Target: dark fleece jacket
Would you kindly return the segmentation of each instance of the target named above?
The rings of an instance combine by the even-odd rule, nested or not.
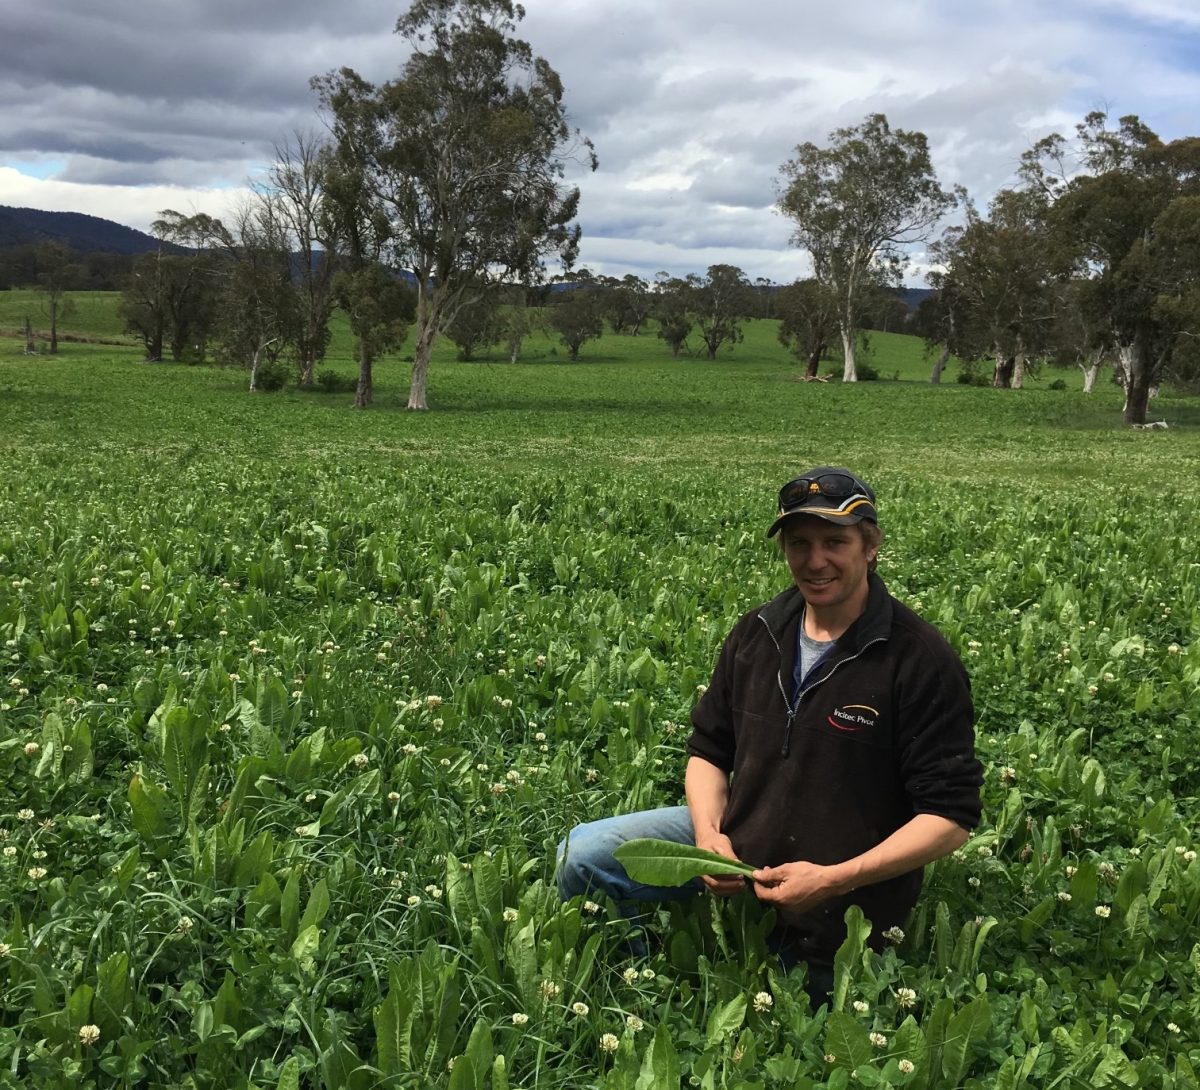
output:
[[[845,861],[877,845],[917,814],[938,814],[970,830],[980,820],[981,767],[974,754],[973,713],[967,677],[960,660],[938,631],[888,594],[880,578],[871,574],[868,607],[806,679],[802,692],[793,693],[793,667],[797,632],[805,602],[795,587],[742,617],[724,643],[709,687],[693,711],[689,752],[731,774],[729,798],[721,829],[741,859],[762,867],[802,860],[824,865]],[[852,891],[809,912],[784,918],[788,941],[807,959],[828,962],[845,936],[844,911],[855,903],[874,924],[872,945],[880,944],[882,931],[904,922],[920,891],[921,869]]]

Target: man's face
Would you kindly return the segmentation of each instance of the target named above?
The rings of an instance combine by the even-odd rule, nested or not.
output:
[[[781,531],[785,556],[795,583],[808,604],[816,609],[835,608],[865,592],[869,564],[874,558],[878,548],[868,548],[857,525],[841,526],[815,516],[796,516],[788,521]]]

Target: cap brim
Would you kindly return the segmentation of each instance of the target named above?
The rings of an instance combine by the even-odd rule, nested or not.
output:
[[[826,508],[813,506],[796,508],[780,515],[768,530],[767,537],[773,537],[788,520],[800,516],[814,516],[838,525],[853,525],[865,520],[870,521],[877,521],[875,507],[870,501],[863,498],[855,505],[856,509],[848,511],[842,511],[835,508]]]

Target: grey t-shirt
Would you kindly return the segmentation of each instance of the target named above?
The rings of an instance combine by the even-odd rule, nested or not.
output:
[[[830,649],[836,641],[820,641],[807,637],[802,618],[797,631],[797,643],[794,667],[794,683],[793,694],[799,694],[804,680]]]

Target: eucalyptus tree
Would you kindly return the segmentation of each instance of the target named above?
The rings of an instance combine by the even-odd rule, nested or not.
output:
[[[892,128],[883,114],[871,114],[857,126],[834,129],[825,148],[810,142],[797,146],[795,156],[781,166],[783,184],[778,207],[796,223],[792,242],[810,253],[816,278],[837,297],[837,320],[844,350],[844,381],[857,381],[855,341],[863,289],[871,280],[897,281],[906,259],[906,246],[926,239],[936,223],[954,203],[954,197],[940,188],[930,158],[925,134]]]
[[[386,218],[390,232],[387,261],[412,273],[416,287],[416,340],[408,408],[425,410],[429,360],[435,338],[480,290],[494,283],[528,282],[541,277],[544,258],[555,253],[568,268],[577,254],[580,231],[574,223],[580,192],[564,183],[566,162],[576,152],[595,168],[592,146],[568,125],[560,76],[514,32],[525,11],[512,0],[415,0],[395,25],[412,50],[398,77],[376,87],[347,67],[312,81],[334,130],[353,131],[359,139],[343,144],[342,153],[353,156],[369,205]]]
[[[664,270],[655,275],[652,309],[652,313],[658,324],[658,335],[670,348],[673,356],[677,357],[684,348],[693,325],[690,295],[692,287],[687,280],[671,276]]]
[[[1093,318],[1101,318],[1115,347],[1119,377],[1126,391],[1125,423],[1145,423],[1151,389],[1169,375],[1190,373],[1193,341],[1200,333],[1200,315],[1190,304],[1200,269],[1194,243],[1200,228],[1200,138],[1184,138],[1166,144],[1135,115],[1122,116],[1115,129],[1101,110],[1089,114],[1076,128],[1076,150],[1084,170],[1051,185],[1055,192],[1054,217],[1076,255],[1075,275],[1084,282],[1083,301]],[[1028,164],[1031,175],[1068,145],[1057,133],[1036,144]]]
[[[774,302],[774,309],[779,318],[778,340],[806,364],[804,377],[809,380],[817,379],[820,362],[837,330],[836,315],[836,299],[830,289],[813,277],[799,280],[778,290]]]
[[[119,299],[118,311],[128,330],[144,344],[148,361],[160,361],[166,349],[177,362],[188,353],[204,352],[216,319],[220,260],[211,247],[217,221],[202,212],[190,216],[165,208],[151,224],[151,233],[157,241],[156,248],[136,258]]]
[[[379,136],[372,85],[351,71],[345,69],[335,78],[314,81],[328,101],[332,141],[321,151],[320,180],[337,269],[332,286],[336,303],[346,312],[354,339],[358,370],[354,406],[363,409],[372,405],[374,364],[378,355],[404,341],[413,311],[411,296],[383,264],[390,251],[394,233],[393,223],[368,184],[368,164],[376,153]]]
[[[945,232],[929,251],[940,268],[929,277],[945,298],[945,317],[954,324],[945,328],[956,339],[955,351],[968,358],[993,358],[993,387],[1021,388],[1025,370],[1041,357],[1053,336],[1058,298],[1055,290],[1062,263],[1046,225],[1047,202],[1041,192],[1033,189],[1009,190],[998,192],[984,217],[965,196],[966,222]]]
[[[58,354],[59,321],[74,311],[74,300],[66,293],[77,285],[79,268],[75,261],[75,255],[69,247],[57,242],[45,242],[37,248],[38,268],[34,289],[40,298],[42,309],[49,323],[49,354]]]
[[[716,264],[709,267],[704,277],[692,275],[687,278],[690,288],[688,296],[695,324],[705,345],[708,359],[713,360],[722,345],[735,345],[743,340],[742,324],[754,308],[753,290],[743,270],[733,265]]]
[[[589,340],[597,339],[603,335],[605,307],[605,292],[600,280],[592,277],[589,271],[585,269],[576,274],[568,274],[564,279],[570,284],[556,295],[554,303],[549,309],[549,324],[558,333],[572,360],[577,360],[581,346]]]
[[[263,192],[274,201],[276,210],[290,238],[297,327],[293,348],[301,387],[311,385],[317,364],[324,358],[330,340],[330,321],[335,304],[334,279],[337,269],[337,241],[334,228],[335,218],[327,206],[323,165],[325,147],[320,139],[298,132],[294,138],[278,147]]]

